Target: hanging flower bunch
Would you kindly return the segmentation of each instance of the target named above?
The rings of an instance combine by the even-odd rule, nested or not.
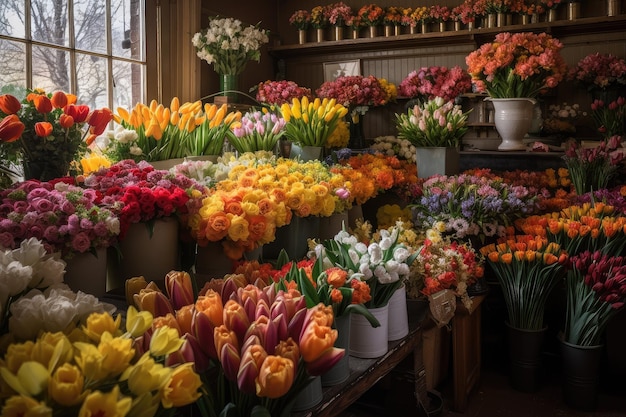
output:
[[[404,97],[425,99],[430,100],[436,97],[441,97],[446,101],[455,100],[458,96],[471,90],[471,77],[467,72],[458,66],[450,68],[443,66],[432,66],[430,67],[423,67],[408,74],[399,85],[399,94]]]
[[[301,9],[302,10],[297,10],[291,15],[289,19],[289,23],[294,26],[299,30],[307,30],[311,23],[311,15],[309,11]]]
[[[588,203],[578,206],[571,206],[556,213],[551,213],[541,216],[536,215],[517,220],[515,224],[516,228],[528,234],[546,237],[549,241],[558,243],[570,256],[579,254],[586,250],[593,252],[598,251],[610,255],[620,255],[626,245],[626,219],[613,207],[600,202],[595,202],[594,204]]]
[[[579,61],[576,66],[570,69],[568,76],[572,79],[587,87],[589,91],[596,89],[608,90],[620,88],[626,85],[626,61],[611,54],[594,53],[586,56]]]
[[[416,218],[415,223],[417,227],[430,228],[437,222],[442,221],[446,228],[441,232],[456,239],[470,239],[477,238],[484,242],[485,238],[494,238],[506,236],[507,228],[511,227],[516,219],[531,215],[536,209],[536,195],[529,192],[526,187],[519,185],[514,186],[506,183],[500,178],[488,178],[478,175],[461,174],[456,176],[433,176],[424,182],[421,195],[417,197],[414,205]]]
[[[467,130],[466,123],[469,112],[463,112],[460,106],[451,101],[445,101],[440,96],[422,104],[416,105],[403,114],[396,114],[396,127],[400,138],[408,140],[416,147],[449,147],[458,148],[462,137]]]
[[[112,165],[110,168],[104,168],[86,177],[84,183],[85,188],[94,190],[102,196],[101,205],[108,208],[118,216],[120,223],[120,232],[119,237],[123,238],[131,224],[142,222],[149,222],[158,218],[176,215],[183,217],[187,214],[190,208],[198,204],[205,190],[202,186],[193,180],[182,175],[177,175],[161,170],[156,170],[145,161],[135,162],[131,160],[125,160]]]
[[[383,20],[385,12],[383,8],[375,4],[370,4],[362,6],[358,11],[357,14],[361,19],[362,25],[367,26],[377,26],[381,24]]]
[[[213,65],[214,70],[219,74],[238,75],[243,71],[248,61],[260,61],[260,48],[269,41],[266,31],[259,28],[259,25],[252,25],[245,27],[239,19],[214,17],[209,17],[209,22],[207,27],[194,35],[192,39],[192,44],[196,48],[198,57]]]
[[[288,137],[294,142],[301,146],[325,146],[328,137],[333,131],[339,122],[347,113],[347,109],[335,99],[325,98],[321,99],[317,98],[312,102],[305,96],[300,99],[292,99],[290,104],[284,103],[280,109],[282,115],[286,122],[285,130]]]
[[[624,137],[626,134],[626,97],[621,96],[609,103],[605,103],[601,100],[595,99],[591,105],[592,117],[598,131],[604,138],[608,138],[619,135],[619,137]]]
[[[453,241],[448,237],[443,237],[438,229],[445,230],[445,225],[440,222],[426,232],[426,238],[421,246],[416,249],[417,255],[410,274],[405,281],[407,288],[407,295],[412,298],[418,298],[420,294],[429,296],[445,289],[452,289],[467,308],[471,308],[472,302],[467,292],[467,287],[474,283],[477,279],[483,276],[483,261],[470,244]]]
[[[26,96],[22,101],[10,94],[0,95],[0,144],[4,149],[5,154],[13,163],[36,164],[40,165],[40,172],[32,173],[36,179],[47,180],[55,178],[59,167],[63,168],[66,174],[72,162],[77,162],[97,136],[103,133],[112,117],[110,110],[106,108],[90,110],[89,106],[76,104],[77,96],[59,91],[52,94],[40,89],[26,91]]]
[[[346,26],[351,19],[353,15],[352,8],[343,2],[336,2],[325,7],[325,13],[328,20],[331,25],[336,26]]]
[[[172,410],[194,403],[201,395],[200,388],[203,382],[193,368],[195,363],[185,361],[181,348],[185,342],[180,337],[177,330],[166,325],[157,326],[148,312],[139,313],[130,306],[126,316],[126,331],[121,326],[121,317],[114,318],[110,313],[91,313],[80,328],[76,328],[71,337],[61,332],[45,332],[29,343],[33,345],[33,349],[25,349],[23,344],[13,344],[3,358],[4,367],[0,371],[9,391],[9,396],[4,404],[3,413],[13,414],[28,413],[36,408],[39,413],[50,415],[104,415],[108,413],[120,415],[134,415],[142,413],[152,415],[164,410]],[[50,355],[41,355],[41,351],[49,351]]]
[[[15,249],[25,240],[35,237],[41,240],[49,253],[60,252],[65,256],[111,246],[116,242],[120,229],[120,223],[116,215],[109,209],[100,207],[100,196],[95,192],[62,182],[42,182],[32,180],[18,183],[0,192],[2,220],[0,220],[0,246],[10,249]]]
[[[616,135],[601,141],[598,146],[590,148],[583,147],[576,141],[570,141],[565,151],[563,158],[568,169],[569,175],[577,195],[582,195],[591,191],[603,189],[607,187],[611,180],[619,174],[620,167],[626,156],[622,150],[620,136]]]
[[[570,258],[572,268],[568,273],[566,279],[567,302],[565,326],[563,340],[569,343],[582,346],[593,346],[600,345],[605,330],[611,319],[623,309],[626,301],[626,258],[622,256],[612,256],[599,251],[592,252],[585,251]]]
[[[254,111],[245,113],[239,122],[233,124],[227,134],[228,142],[240,153],[262,151],[275,151],[278,140],[285,134],[285,119],[271,112]]]
[[[369,285],[370,289],[371,300],[365,303],[366,308],[378,308],[386,305],[393,294],[402,284],[409,274],[411,265],[416,256],[405,246],[398,241],[399,235],[402,231],[402,226],[398,224],[388,229],[382,229],[365,241],[361,241],[355,236],[344,230],[338,233],[324,250],[323,255],[329,259],[331,265],[335,265],[347,271],[349,275],[357,273],[363,274],[363,280]]]
[[[548,89],[556,87],[566,74],[566,64],[560,52],[563,46],[561,42],[546,33],[535,34],[530,32],[514,33],[502,32],[497,34],[493,43],[485,43],[477,50],[469,54],[466,58],[468,70],[478,91],[487,91],[492,98],[506,98],[535,97]]]
[[[296,83],[292,81],[281,80],[279,81],[272,81],[268,80],[259,84],[257,89],[256,100],[264,104],[279,106],[286,103],[290,103],[294,99],[300,99],[305,96],[311,100],[311,90],[305,87],[301,87]]]
[[[561,246],[553,242],[549,242],[545,237],[526,235],[516,235],[508,238],[504,243],[492,244],[482,247],[480,251],[486,258],[502,288],[508,314],[508,323],[511,327],[527,330],[540,330],[544,328],[544,313],[547,300],[554,288],[561,283],[565,275],[568,256]]]

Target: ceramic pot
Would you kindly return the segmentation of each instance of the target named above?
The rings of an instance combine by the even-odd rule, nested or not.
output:
[[[533,121],[533,111],[536,100],[529,98],[501,98],[497,99],[491,98],[486,98],[493,103],[494,109],[494,120],[496,128],[502,139],[501,143],[497,149],[501,151],[517,151],[526,149],[526,145],[523,140],[525,136],[531,128]]]
[[[383,307],[369,309],[370,313],[379,321],[380,326],[374,328],[364,316],[357,314],[350,314],[351,320],[350,355],[361,358],[377,358],[388,352],[388,320],[389,306],[388,304]]]
[[[433,175],[456,175],[459,171],[460,155],[457,148],[437,147],[416,147],[416,159],[418,175],[419,178],[428,178]]]

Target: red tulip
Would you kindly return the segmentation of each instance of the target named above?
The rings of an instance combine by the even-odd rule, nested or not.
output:
[[[61,114],[59,118],[59,123],[63,128],[68,129],[72,126],[74,125],[74,120],[72,116],[65,114]]]
[[[11,114],[0,121],[0,142],[13,142],[20,138],[25,128],[24,124],[20,121],[17,115]]]
[[[54,108],[61,108],[65,107],[68,103],[68,101],[67,97],[65,93],[61,91],[56,91],[53,95],[51,99],[51,102]]]
[[[101,135],[104,131],[111,120],[112,120],[113,116],[112,112],[107,108],[103,108],[101,109],[92,111],[87,120],[88,124],[91,126],[90,133],[97,135]]]
[[[11,95],[7,94],[3,95],[0,95],[0,111],[8,115],[11,115],[16,113],[20,110],[22,106],[18,99]]]
[[[47,122],[37,122],[34,127],[36,135],[43,138],[47,137],[51,135],[53,131],[53,127],[51,123]]]
[[[89,107],[85,105],[81,105],[69,104],[64,108],[64,112],[69,115],[73,117],[75,123],[80,123],[84,122],[89,114]]]

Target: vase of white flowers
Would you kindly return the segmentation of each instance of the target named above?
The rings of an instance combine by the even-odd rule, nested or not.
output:
[[[235,102],[237,95],[237,77],[244,69],[248,61],[260,61],[260,48],[269,41],[266,31],[259,28],[258,24],[244,27],[240,20],[231,18],[221,18],[216,16],[209,18],[209,26],[195,34],[192,39],[192,43],[196,48],[198,57],[213,65],[214,70],[220,75],[220,88],[223,95]]]

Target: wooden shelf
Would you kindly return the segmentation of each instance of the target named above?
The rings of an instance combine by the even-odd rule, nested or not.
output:
[[[542,22],[523,25],[519,24],[493,28],[479,28],[471,30],[464,29],[459,31],[432,32],[413,34],[405,34],[387,37],[381,36],[370,38],[346,39],[338,41],[310,42],[302,44],[283,45],[268,47],[269,53],[278,58],[311,54],[325,54],[357,50],[365,50],[369,51],[399,49],[417,46],[426,46],[472,44],[476,46],[492,41],[496,34],[504,31],[515,32],[529,31],[536,32],[546,32],[558,38],[559,36],[623,31],[626,24],[626,14],[615,16],[606,16],[583,18],[575,20],[559,20],[552,22]]]

